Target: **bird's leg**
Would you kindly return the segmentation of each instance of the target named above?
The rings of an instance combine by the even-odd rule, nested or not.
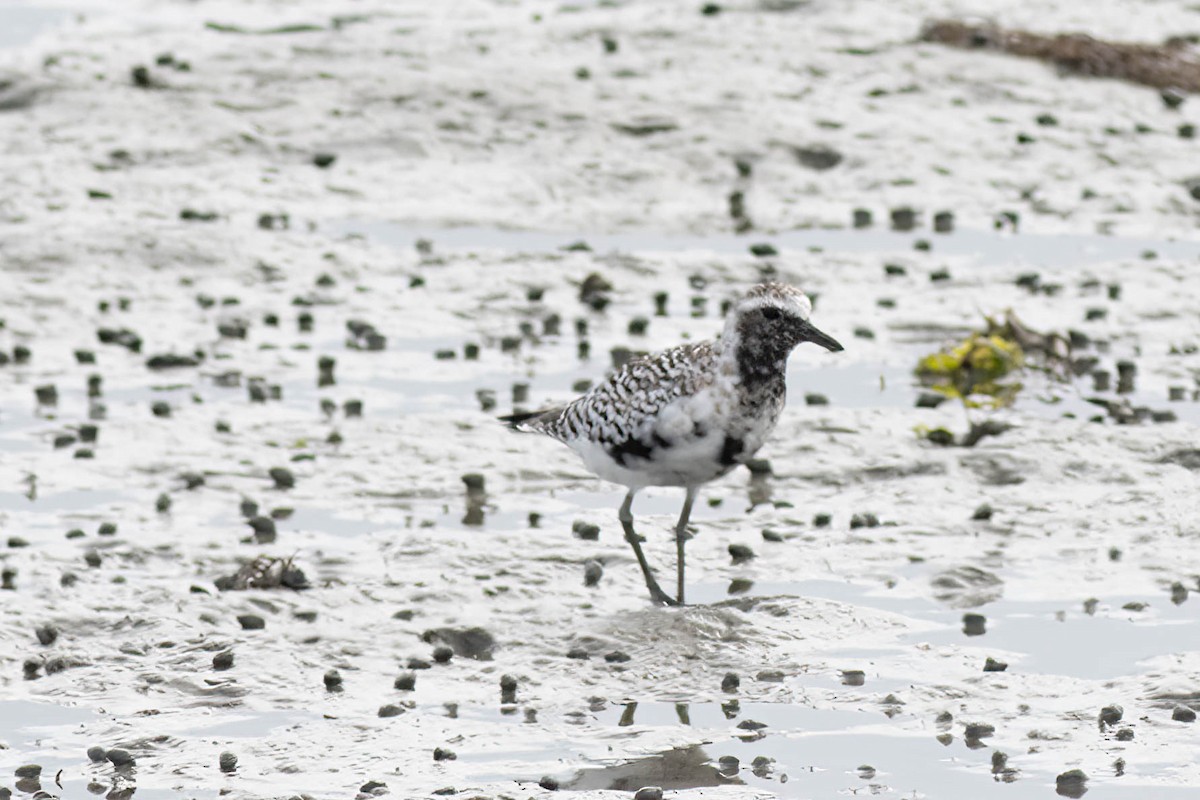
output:
[[[683,605],[685,596],[685,544],[690,535],[687,531],[687,527],[691,511],[697,495],[697,488],[688,486],[680,517],[675,530],[677,551],[677,600],[679,605]]]
[[[631,545],[644,576],[646,584],[652,599],[656,603],[667,605],[674,605],[678,603],[663,591],[657,582],[643,553],[638,535],[634,532],[631,508],[633,499],[635,493],[630,490],[621,506],[618,515],[625,533],[625,538]]]

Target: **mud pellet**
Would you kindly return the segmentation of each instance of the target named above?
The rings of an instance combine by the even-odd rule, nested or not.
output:
[[[385,704],[378,709],[377,716],[381,718],[389,718],[399,716],[404,713],[404,709],[400,706],[393,704]]]
[[[826,395],[818,393],[807,393],[805,396],[805,403],[809,406],[829,406],[829,400]]]
[[[68,434],[61,434],[56,436],[53,441],[53,447],[56,449],[62,449],[70,446],[76,443],[76,437]]]
[[[538,783],[540,787],[548,791],[557,791],[560,787],[559,781],[550,776],[543,776]]]
[[[511,389],[512,401],[514,405],[518,405],[527,402],[529,398],[530,385],[527,383],[513,383]]]
[[[641,787],[634,795],[634,800],[662,800],[663,796],[663,792],[662,788],[655,786]]]
[[[832,516],[827,513],[819,513],[814,516],[813,521],[814,527],[827,527],[831,524]]]
[[[760,458],[752,458],[746,460],[744,463],[746,467],[753,476],[769,476],[773,474],[771,464],[769,460]]]
[[[29,547],[29,542],[24,537],[18,536],[10,536],[7,540],[7,547],[14,549]]]
[[[87,749],[86,754],[90,761],[99,763],[107,760],[107,751],[104,747],[94,745]]]
[[[872,212],[868,209],[858,208],[853,210],[852,215],[852,226],[856,229],[861,229],[869,227],[873,224],[873,217]]]
[[[1174,582],[1170,588],[1170,596],[1171,602],[1175,605],[1180,605],[1188,599],[1189,591],[1185,585],[1180,582]]]
[[[313,155],[312,162],[316,167],[323,169],[327,168],[334,164],[337,158],[335,154],[320,152]]]
[[[972,515],[972,520],[981,521],[986,521],[991,519],[994,513],[993,509],[988,503],[983,503],[975,509]]]
[[[121,748],[114,748],[106,752],[106,759],[116,767],[132,766],[136,763],[135,758],[128,751]]]
[[[890,211],[891,226],[893,230],[904,232],[912,230],[916,226],[917,214],[913,209],[906,207],[900,207]]]
[[[1194,722],[1197,716],[1196,711],[1185,705],[1176,705],[1172,712],[1172,720],[1188,723]]]
[[[604,657],[606,662],[611,663],[625,663],[631,660],[630,656],[622,651],[614,651],[607,653]]]
[[[58,395],[56,387],[52,384],[35,387],[35,396],[38,403],[42,405],[46,405],[50,406],[57,405],[58,399]]]
[[[1123,717],[1123,708],[1119,705],[1114,704],[1103,707],[1100,711],[1098,717],[1100,724],[1112,726],[1120,722]]]
[[[603,577],[603,567],[597,560],[589,560],[584,563],[584,586],[591,587],[598,585]]]
[[[583,648],[579,647],[569,649],[566,655],[567,658],[575,660],[590,660],[590,652]]]
[[[220,771],[226,773],[236,772],[238,761],[237,757],[233,752],[225,751],[219,754],[218,764]]]
[[[94,550],[89,550],[84,557],[85,562],[89,568],[96,568],[101,567],[102,559],[99,553]]]
[[[169,418],[171,415],[171,407],[166,401],[155,401],[151,406],[151,411],[154,416],[161,418]]]
[[[99,397],[102,393],[103,376],[97,375],[90,375],[87,379],[87,394],[89,398]]]
[[[448,663],[452,660],[454,653],[450,647],[446,646],[438,646],[433,650],[432,657],[435,663],[444,664]]]
[[[261,630],[265,628],[265,621],[263,617],[253,614],[237,615],[237,619],[243,630]]]
[[[90,459],[94,458],[94,451],[90,448],[79,448],[74,452],[73,457],[76,459]]]
[[[600,533],[600,527],[595,524],[585,522],[580,520],[577,520],[572,523],[572,532],[574,536],[582,540],[589,541],[595,541],[599,539]]]
[[[17,767],[14,774],[18,778],[35,779],[40,777],[42,772],[42,766],[34,764],[30,764]]]
[[[222,671],[230,669],[234,664],[234,652],[227,650],[219,652],[213,656],[212,663],[213,670]]]
[[[23,365],[28,363],[31,359],[32,352],[27,346],[21,345],[17,345],[13,347],[12,356],[13,363],[17,365]]]
[[[427,670],[431,668],[431,663],[425,660],[413,657],[415,658],[409,658],[406,665],[408,670]]]
[[[755,553],[748,545],[737,543],[731,543],[727,548],[733,564],[740,564],[755,558]]]
[[[457,757],[455,752],[451,750],[439,747],[433,750],[433,759],[436,761],[455,760]]]
[[[986,723],[967,723],[963,732],[966,739],[974,739],[976,740],[990,737],[994,735],[995,729],[993,725]]]
[[[728,672],[723,678],[721,684],[721,689],[728,693],[736,692],[740,686],[740,678],[736,673]]]
[[[1086,789],[1087,775],[1080,769],[1072,769],[1060,774],[1056,778],[1056,791],[1061,795],[1069,797],[1081,797]]]
[[[155,505],[157,513],[167,513],[170,509],[172,505],[172,499],[167,493],[161,493],[156,499]]]
[[[43,625],[35,629],[35,635],[41,645],[46,646],[54,644],[58,637],[59,633],[58,629],[51,625]]]
[[[415,690],[416,679],[416,675],[410,672],[399,675],[394,682],[394,689],[401,691],[411,691]]]
[[[295,485],[295,478],[293,474],[289,469],[281,467],[273,467],[267,472],[277,489],[286,490],[293,488]]]
[[[1009,664],[995,659],[991,657],[987,657],[984,664],[983,669],[984,672],[1003,672],[1007,670]]]
[[[933,218],[933,228],[936,233],[949,233],[953,231],[954,227],[954,216],[953,212],[947,211],[936,212]]]
[[[343,687],[343,679],[339,671],[335,669],[332,669],[323,674],[323,682],[326,689],[330,691],[340,691]]]
[[[5,590],[16,590],[15,581],[18,572],[12,568],[5,568],[0,573],[0,589]]]
[[[1117,741],[1132,741],[1135,737],[1135,733],[1133,729],[1129,728],[1121,728],[1116,732],[1115,737]]]
[[[269,517],[259,515],[247,520],[253,531],[254,538],[257,543],[267,543],[274,542],[276,538],[277,532],[275,521]]]
[[[69,540],[77,539],[86,537],[86,533],[80,529],[72,529],[66,533],[65,537]]]
[[[977,636],[986,634],[986,617],[978,613],[967,613],[962,616],[963,633],[968,636]]]
[[[743,594],[748,592],[754,587],[754,582],[750,579],[738,577],[731,580],[726,590],[727,594],[732,595]]]

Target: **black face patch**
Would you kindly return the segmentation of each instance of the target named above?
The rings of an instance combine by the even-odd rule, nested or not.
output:
[[[622,466],[629,466],[628,458],[639,458],[648,461],[655,449],[640,440],[632,437],[623,442],[606,448],[606,453],[618,464]]]
[[[743,452],[745,445],[742,439],[730,436],[726,436],[719,459],[722,466],[734,466],[737,462],[737,456]]]

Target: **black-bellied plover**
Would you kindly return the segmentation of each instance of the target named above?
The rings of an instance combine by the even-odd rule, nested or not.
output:
[[[649,356],[633,359],[586,394],[563,406],[501,418],[517,429],[549,435],[571,447],[595,475],[629,489],[618,515],[654,602],[673,605],[684,603],[685,547],[689,517],[700,486],[724,475],[754,455],[772,431],[784,406],[786,362],[791,351],[801,342],[813,342],[834,352],[844,349],[836,340],[815,328],[810,322],[811,302],[801,291],[785,284],[767,283],[756,286],[730,308],[722,334],[715,340],[683,345]],[[672,598],[658,586],[633,527],[632,504],[637,491],[648,486],[679,486],[687,490],[675,533],[677,552],[677,597]]]

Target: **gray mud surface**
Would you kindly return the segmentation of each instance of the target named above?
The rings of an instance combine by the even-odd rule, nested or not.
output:
[[[1154,89],[1058,75],[1042,64],[916,42],[922,19],[948,13],[945,3],[734,2],[707,16],[695,2],[137,2],[125,5],[0,3],[0,159],[5,180],[0,219],[0,791],[118,797],[513,797],[618,797],[652,784],[677,797],[818,798],[876,794],[901,798],[1192,798],[1199,790],[1200,644],[1200,442],[1200,292],[1196,141],[1178,135],[1200,106],[1167,107]],[[765,451],[770,476],[738,472],[704,490],[689,551],[690,607],[652,608],[614,515],[623,491],[593,479],[564,447],[507,432],[494,416],[567,398],[610,368],[613,349],[652,350],[719,332],[722,302],[766,275],[795,283],[817,298],[815,318],[847,351],[798,350],[789,365],[790,405]],[[1016,405],[994,415],[1014,427],[971,448],[933,446],[916,429],[967,427],[962,407],[917,408],[913,365],[1010,307],[1033,329],[1076,334],[1113,385],[1028,371]],[[1200,26],[1191,4],[1018,3],[1005,8],[1006,25],[1152,42]],[[668,570],[680,491],[641,494],[635,509],[651,563]],[[614,286],[602,312],[579,303],[579,285],[596,271]],[[913,231],[888,230],[890,209],[916,210]],[[1131,391],[1115,393],[1120,361],[1136,365]],[[957,231],[934,233],[933,214],[954,211]],[[733,565],[729,545],[748,545],[757,557]],[[1095,400],[1132,409],[1119,425]],[[858,207],[873,211],[871,228],[850,227]],[[958,3],[954,13],[992,13],[989,3]],[[599,526],[596,540],[573,535],[576,522]]]

